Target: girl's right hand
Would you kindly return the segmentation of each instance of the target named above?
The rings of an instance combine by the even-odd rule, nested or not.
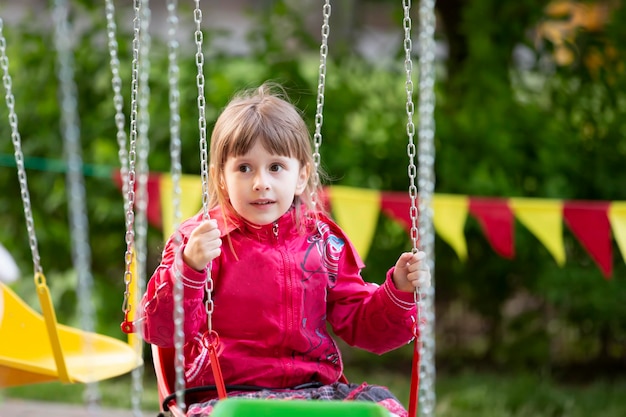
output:
[[[183,252],[183,261],[189,266],[198,271],[203,271],[211,261],[220,255],[222,242],[220,238],[221,234],[215,219],[208,219],[199,224],[191,233]]]

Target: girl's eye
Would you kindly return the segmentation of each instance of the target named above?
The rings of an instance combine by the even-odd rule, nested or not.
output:
[[[282,168],[283,167],[279,164],[273,164],[270,166],[270,170],[273,172],[279,172]]]
[[[239,168],[239,172],[246,173],[250,171],[250,167],[247,165],[240,165]]]

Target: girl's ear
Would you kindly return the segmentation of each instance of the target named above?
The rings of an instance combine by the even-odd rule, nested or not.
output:
[[[210,176],[217,186],[216,188],[218,188],[223,191],[226,192],[226,187],[224,179],[222,172],[218,172],[216,167],[214,166],[216,165],[210,165]]]
[[[299,172],[298,181],[296,185],[296,191],[294,195],[299,196],[303,193],[307,186],[311,171],[311,167],[308,163],[301,167]]]

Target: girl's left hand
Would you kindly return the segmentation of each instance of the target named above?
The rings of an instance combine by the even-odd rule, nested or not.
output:
[[[429,268],[426,262],[426,253],[422,251],[415,252],[417,253],[408,252],[401,254],[395,265],[393,276],[394,283],[397,289],[407,292],[413,292],[416,288],[423,289],[431,287],[431,276]]]

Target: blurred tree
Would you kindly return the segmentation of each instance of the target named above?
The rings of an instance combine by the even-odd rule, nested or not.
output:
[[[626,12],[621,3],[614,3],[605,26],[576,29],[561,39],[544,35],[554,17],[546,1],[441,0],[436,3],[439,18],[438,41],[449,53],[437,63],[436,142],[436,191],[469,195],[626,200],[624,161],[626,154],[624,134],[626,78],[623,65]],[[469,219],[465,229],[470,259],[462,264],[450,248],[437,238],[437,309],[441,324],[437,342],[445,364],[480,359],[505,366],[545,366],[598,357],[614,363],[624,360],[626,309],[619,301],[624,297],[624,264],[617,261],[614,281],[607,282],[572,235],[565,232],[568,262],[562,270],[531,234],[517,226],[515,260],[502,259],[492,251],[476,221]],[[323,130],[322,163],[333,183],[386,190],[407,189],[403,61],[399,43],[396,63],[374,63],[347,47],[330,47]],[[24,153],[29,165],[29,184],[44,268],[61,282],[64,292],[59,310],[62,319],[73,313],[70,257],[63,167],[49,161],[62,159],[53,44],[48,27],[30,19],[6,33]],[[120,295],[98,299],[99,324],[118,335],[122,288],[124,214],[121,195],[107,175],[118,163],[108,57],[102,35],[105,29],[100,4],[81,0],[75,11],[85,24],[76,42],[76,77],[85,162],[105,169],[86,179],[95,278],[100,294]],[[272,1],[254,15],[258,22],[251,36],[251,56],[236,56],[215,46],[223,32],[205,31],[207,120],[209,128],[234,91],[271,79],[283,83],[313,130],[319,65],[319,39],[309,30],[300,9],[285,1]],[[151,170],[169,171],[169,137],[167,91],[167,47],[156,37],[152,47],[150,155]],[[4,186],[0,202],[0,239],[14,254],[25,274],[29,269],[30,256],[14,168],[2,168],[0,178]],[[198,173],[196,62],[191,54],[184,53],[179,61],[184,172]],[[379,282],[399,251],[408,248],[408,238],[398,225],[381,217],[364,277]],[[130,74],[130,33],[118,33],[123,74]],[[157,263],[163,243],[159,230],[150,229],[149,270]],[[357,29],[360,3],[345,1],[343,6]],[[401,28],[400,10],[395,1],[390,14]],[[0,142],[3,155],[14,153],[9,139]],[[9,126],[0,122],[0,137],[10,138]],[[568,48],[571,61],[558,60],[563,48]],[[414,27],[417,31],[417,10],[414,6]],[[558,343],[568,337],[565,349]]]

